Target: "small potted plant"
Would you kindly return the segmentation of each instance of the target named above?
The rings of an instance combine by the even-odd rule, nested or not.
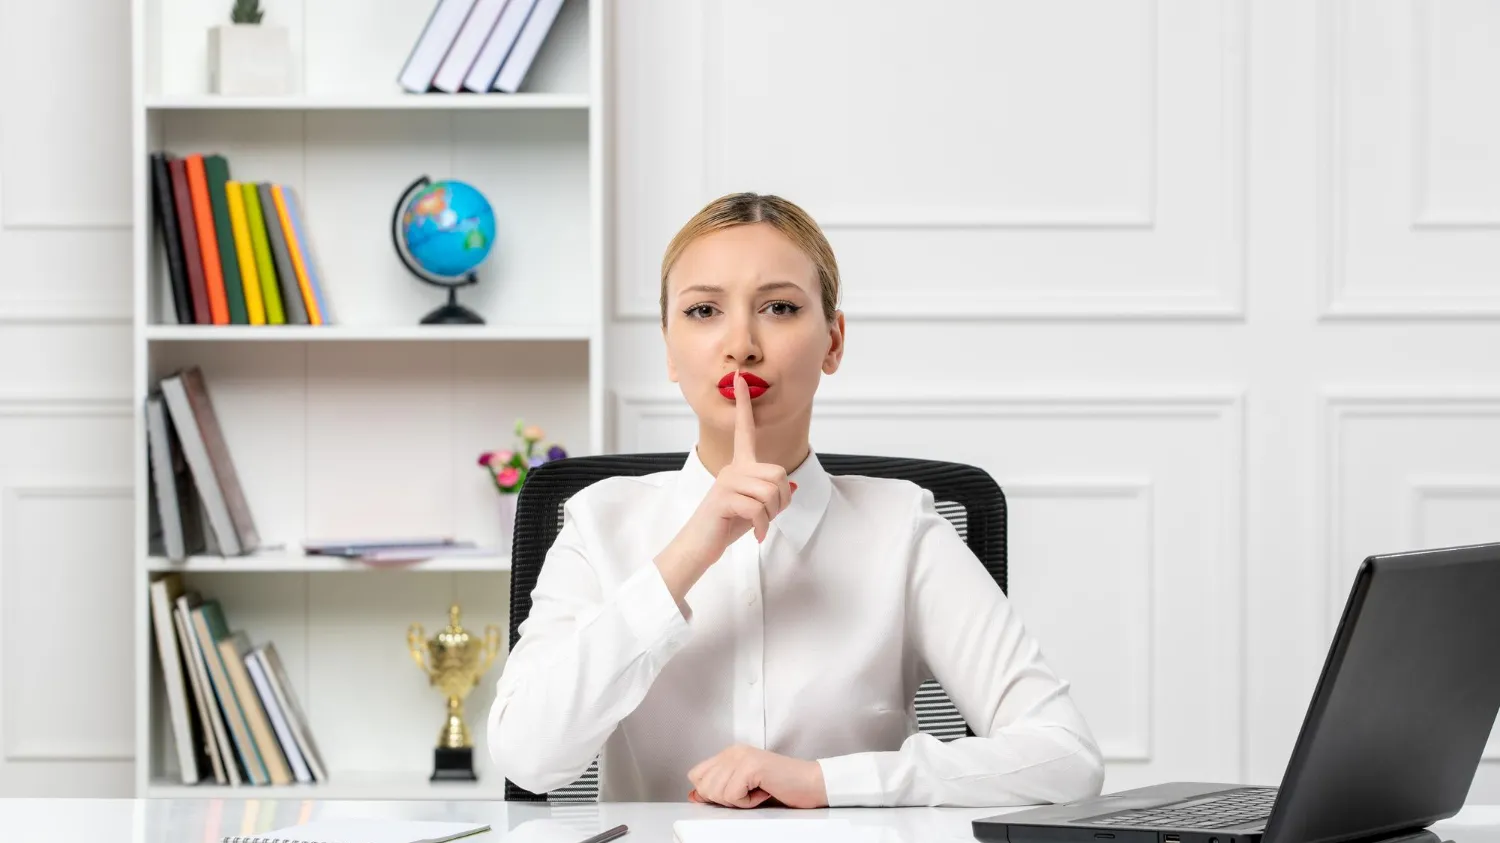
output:
[[[553,443],[542,451],[540,443],[545,436],[544,430],[534,425],[528,426],[519,418],[514,426],[514,434],[520,442],[510,449],[487,451],[480,454],[477,462],[488,474],[492,485],[501,495],[501,544],[508,549],[513,535],[516,499],[524,485],[530,470],[545,463],[565,458],[568,454],[560,444]]]
[[[264,13],[258,0],[234,0],[230,15],[230,23],[213,26],[208,33],[209,90],[216,94],[244,96],[277,96],[291,93],[291,53],[289,33],[285,26],[262,23]]]

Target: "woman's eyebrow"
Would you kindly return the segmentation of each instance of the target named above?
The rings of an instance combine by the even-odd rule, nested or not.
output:
[[[679,295],[694,292],[717,294],[725,292],[725,287],[717,285],[697,284],[679,290]],[[801,290],[801,287],[794,282],[782,280],[763,283],[757,288],[757,292],[764,292],[781,289],[794,289]]]

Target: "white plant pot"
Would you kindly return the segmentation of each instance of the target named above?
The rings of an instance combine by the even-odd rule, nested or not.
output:
[[[265,24],[229,24],[212,27],[208,33],[209,90],[214,94],[245,96],[278,96],[292,93],[291,52],[289,32],[285,27]]]

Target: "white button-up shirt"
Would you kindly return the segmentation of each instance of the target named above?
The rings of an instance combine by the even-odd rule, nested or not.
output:
[[[829,475],[812,454],[789,475],[799,487],[762,544],[748,531],[688,591],[685,618],[653,563],[715,482],[693,449],[681,471],[605,479],[575,494],[564,506],[564,523],[538,577],[531,610],[501,674],[488,718],[488,747],[499,773],[534,793],[575,782],[599,756],[602,801],[684,801],[692,786],[685,776],[692,767],[737,742],[820,763],[831,806],[951,805],[1000,806],[1066,801],[1100,793],[1104,768],[1096,742],[1068,693],[1069,685],[1051,670],[1006,597],[921,486],[896,479]],[[937,679],[977,736],[944,742],[919,731],[912,699],[920,683]]]

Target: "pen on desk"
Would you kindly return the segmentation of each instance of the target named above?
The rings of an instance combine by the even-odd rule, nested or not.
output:
[[[622,824],[607,830],[581,841],[581,843],[604,843],[622,836],[628,833],[628,825]]]

